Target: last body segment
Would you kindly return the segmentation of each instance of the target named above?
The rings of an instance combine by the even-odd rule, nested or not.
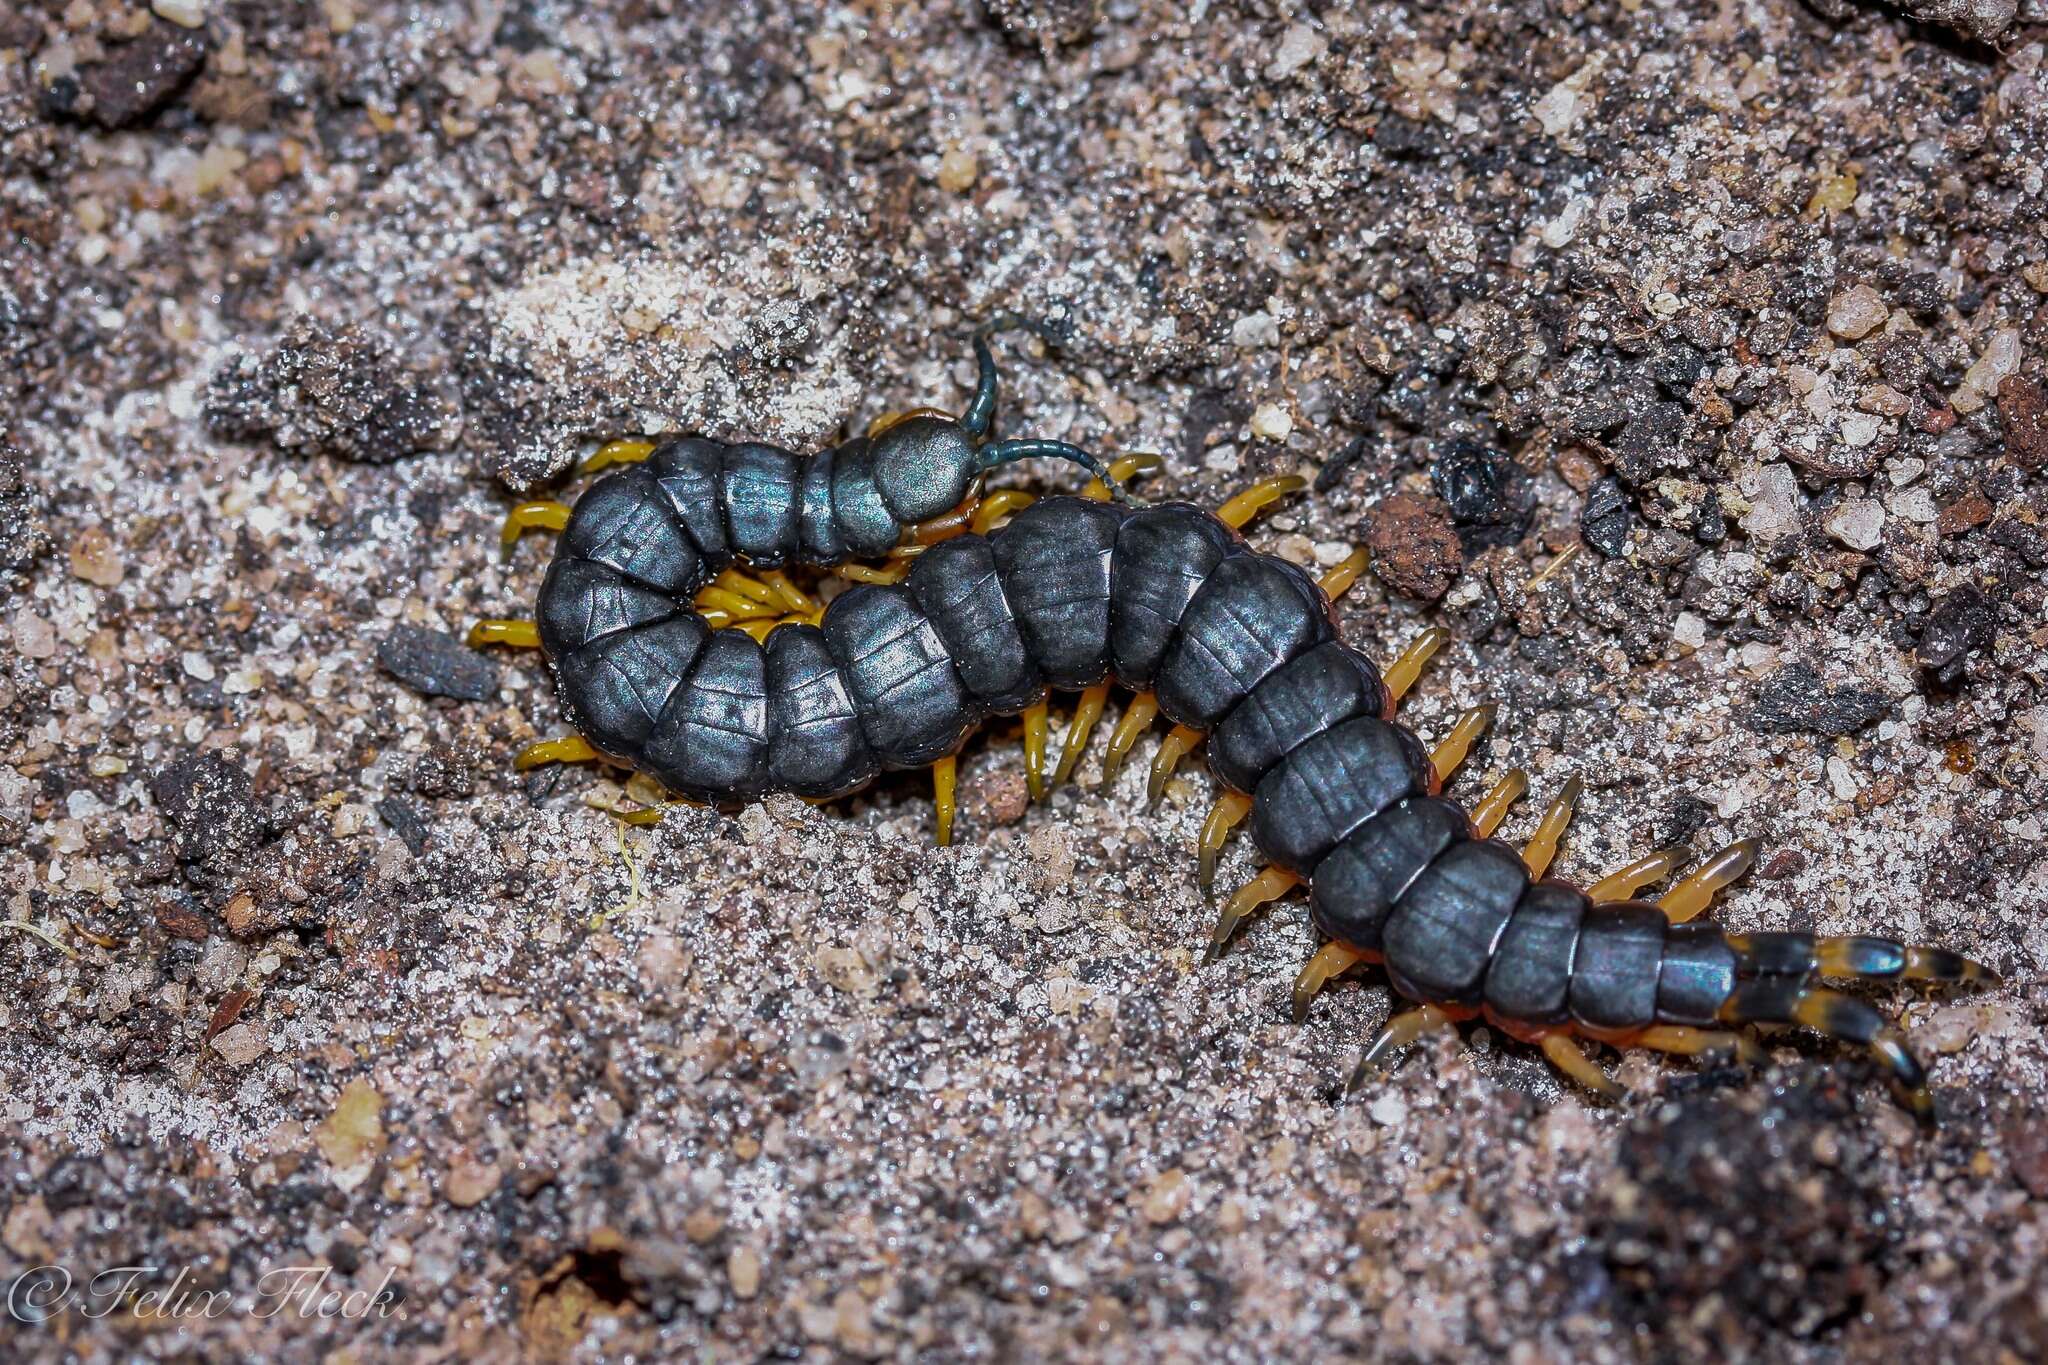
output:
[[[957,525],[918,552],[900,581],[860,583],[809,615],[755,633],[706,621],[697,597],[733,565],[828,567],[896,552],[918,526],[971,503],[983,471],[1032,454],[1072,459],[1113,483],[1092,455],[1057,442],[988,442],[994,371],[983,349],[983,391],[961,422],[926,413],[814,456],[693,436],[669,441],[595,483],[576,504],[539,595],[538,640],[555,667],[564,710],[591,747],[693,800],[726,806],[780,790],[821,799],[855,790],[882,770],[944,765],[983,720],[1038,709],[1050,691],[1128,686],[1179,728],[1169,743],[1209,740],[1212,767],[1266,863],[1271,894],[1306,883],[1324,976],[1360,960],[1383,962],[1395,989],[1424,1006],[1393,1022],[1366,1057],[1440,1023],[1482,1015],[1544,1050],[1589,1086],[1605,1081],[1570,1041],[1574,1035],[1685,1052],[1737,1052],[1735,1027],[1752,1022],[1800,1023],[1869,1046],[1914,1112],[1927,1119],[1933,1105],[1920,1067],[1874,1007],[1818,986],[1820,976],[1982,979],[1989,974],[1963,957],[1882,940],[1729,934],[1685,920],[1748,864],[1752,848],[1738,844],[1655,905],[1630,896],[1680,861],[1666,851],[1586,891],[1543,876],[1570,803],[1563,799],[1524,853],[1488,837],[1506,803],[1477,819],[1437,794],[1478,725],[1444,759],[1393,717],[1400,686],[1339,636],[1329,596],[1295,564],[1257,552],[1220,516],[1189,504],[1138,506],[1087,497],[1044,498],[983,534]]]

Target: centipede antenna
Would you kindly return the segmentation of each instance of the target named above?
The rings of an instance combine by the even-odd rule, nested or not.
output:
[[[984,472],[1025,459],[1042,457],[1061,459],[1084,468],[1107,487],[1116,500],[1130,506],[1143,506],[1143,502],[1129,492],[1099,457],[1084,449],[1066,442],[1045,438],[1014,438],[983,445],[977,456],[976,473]]]
[[[976,391],[968,407],[960,418],[960,425],[976,438],[986,436],[991,429],[997,400],[997,373],[992,353],[983,334],[978,332],[972,340],[978,368],[978,382]]]

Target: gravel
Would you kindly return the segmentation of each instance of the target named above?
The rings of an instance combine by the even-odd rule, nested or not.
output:
[[[0,1268],[179,1266],[232,1310],[166,1326],[129,1311],[7,1324],[9,1358],[1179,1358],[2029,1360],[2047,1356],[2048,868],[2048,538],[2041,393],[2048,378],[2048,12],[2026,3],[1302,6],[1026,0],[962,6],[78,2],[0,14],[0,1204]],[[1047,803],[1023,799],[1014,723],[962,755],[959,846],[931,849],[929,782],[906,774],[826,808],[786,800],[623,827],[619,776],[591,766],[510,772],[517,749],[564,726],[536,658],[455,646],[471,620],[525,615],[546,562],[540,536],[501,556],[499,522],[607,437],[692,429],[812,448],[897,407],[965,403],[973,325],[1004,311],[1002,428],[1165,456],[1146,493],[1207,503],[1281,473],[1314,480],[1250,526],[1259,545],[1321,567],[1370,542],[1380,564],[1338,607],[1343,633],[1384,659],[1428,624],[1452,637],[1403,707],[1427,740],[1484,699],[1502,719],[1451,790],[1467,800],[1516,766],[1532,787],[1503,830],[1519,841],[1570,776],[1587,785],[1559,870],[1588,881],[1672,837],[1695,855],[1755,836],[1760,868],[1714,911],[1731,929],[1890,933],[1965,949],[2004,975],[1988,992],[1875,991],[1930,1067],[1944,1127],[1921,1139],[1854,1052],[1787,1030],[1758,1074],[1598,1048],[1630,1096],[1603,1106],[1483,1023],[1416,1045],[1369,1095],[1341,1102],[1343,1077],[1394,1004],[1377,974],[1336,982],[1295,1027],[1288,987],[1314,944],[1298,894],[1259,914],[1214,966],[1191,851],[1214,790],[1196,755],[1148,806],[1149,737],[1110,781],[1097,742]],[[256,1313],[266,1272],[315,1266],[347,1314]],[[1237,840],[1221,879],[1257,871]]]

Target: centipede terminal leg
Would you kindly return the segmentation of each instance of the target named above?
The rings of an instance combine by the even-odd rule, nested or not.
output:
[[[1926,1130],[1935,1125],[1935,1106],[1924,1069],[1906,1046],[1903,1036],[1870,1003],[1823,987],[1805,985],[1799,978],[1765,976],[1743,982],[1720,1009],[1720,1020],[1731,1025],[1758,1022],[1793,1023],[1833,1038],[1863,1046],[1890,1078],[1896,1098]]]

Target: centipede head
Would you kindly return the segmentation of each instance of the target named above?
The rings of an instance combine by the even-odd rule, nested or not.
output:
[[[916,414],[894,423],[873,438],[871,448],[875,481],[891,513],[902,522],[914,524],[940,515],[959,505],[979,471],[976,436],[960,422],[933,414]]]

